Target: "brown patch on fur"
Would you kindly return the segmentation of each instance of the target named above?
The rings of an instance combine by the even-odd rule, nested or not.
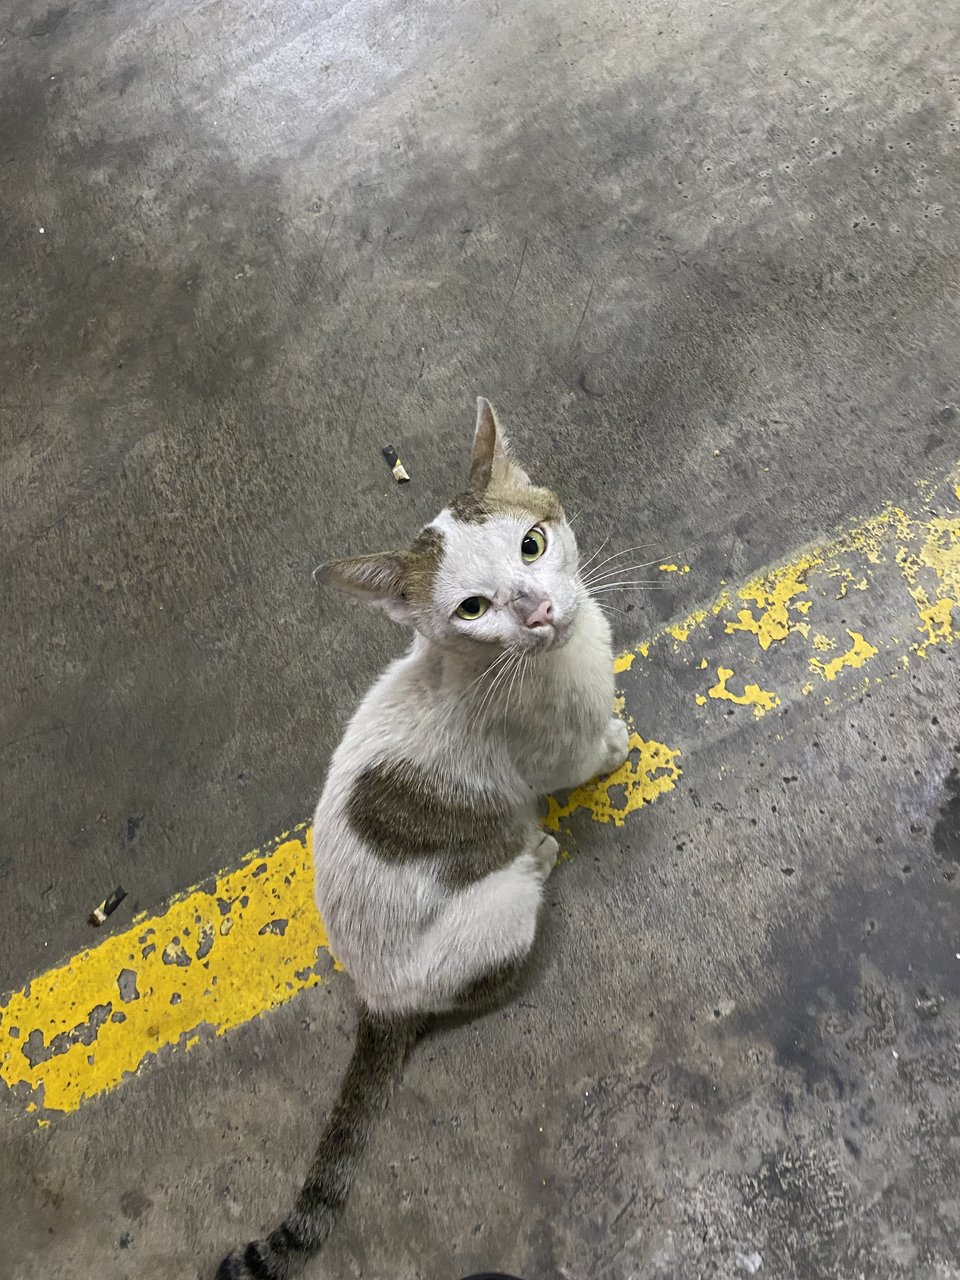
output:
[[[517,484],[513,485],[504,485],[489,489],[481,494],[468,490],[458,495],[448,504],[451,514],[462,523],[479,524],[496,515],[526,515],[531,517],[531,523],[558,521],[563,518],[563,508],[557,495],[547,489]]]
[[[405,567],[403,578],[403,595],[416,603],[425,604],[431,600],[435,581],[443,557],[444,543],[442,532],[432,527],[428,527],[422,530],[404,557]]]
[[[451,888],[462,888],[513,862],[525,845],[522,824],[491,795],[467,790],[435,769],[427,769],[407,759],[384,761],[365,770],[355,781],[347,805],[347,818],[353,830],[387,862],[401,862],[412,858],[437,857],[441,862],[443,882]]]
[[[400,552],[375,554],[338,560],[321,566],[314,573],[315,580],[330,583],[366,599],[389,596],[423,605],[430,601],[435,581],[443,555],[443,533],[430,527],[423,529],[410,548]]]
[[[479,524],[489,518],[493,513],[486,500],[485,494],[469,489],[457,495],[447,506],[455,519],[462,523],[471,524]]]

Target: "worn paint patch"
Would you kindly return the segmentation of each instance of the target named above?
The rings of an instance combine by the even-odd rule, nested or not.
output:
[[[911,647],[920,656],[925,656],[929,646],[952,643],[955,638],[954,613],[960,618],[960,517],[937,517],[926,523],[924,539],[914,553],[908,547],[901,550],[899,562],[919,614],[919,628],[924,638]]]
[[[679,643],[685,643],[692,631],[704,622],[708,614],[708,610],[695,610],[682,622],[669,626],[668,633]]]
[[[710,698],[726,701],[745,706],[752,706],[757,719],[780,704],[780,699],[775,693],[764,690],[754,683],[745,684],[743,694],[736,694],[729,689],[727,683],[734,673],[731,669],[720,666],[717,670],[718,682],[706,691]]]
[[[636,657],[637,656],[635,652],[628,651],[617,656],[614,660],[614,671],[617,675],[631,668]]]
[[[673,640],[675,653],[697,633],[703,645],[714,618],[720,618],[726,636],[741,633],[754,637],[762,654],[791,639],[822,652],[823,630],[812,630],[810,618],[815,617],[831,580],[839,585],[829,595],[834,601],[846,598],[849,592],[870,592],[873,574],[896,562],[917,610],[919,638],[910,644],[910,652],[923,658],[931,644],[953,643],[960,627],[960,519],[954,516],[914,517],[892,503],[824,544],[801,551],[790,562],[763,572],[737,589],[721,591],[707,608],[696,610],[681,620],[668,623],[635,650],[646,659],[656,645]],[[947,481],[951,502],[959,488],[953,475]]]
[[[552,831],[558,831],[561,821],[579,810],[587,810],[595,821],[622,826],[629,815],[663,794],[674,789],[682,771],[678,763],[680,752],[661,743],[645,739],[635,732],[630,735],[630,758],[613,774],[575,789],[562,805],[555,797],[550,797],[544,825]]]
[[[84,1100],[111,1088],[165,1046],[195,1044],[204,1028],[219,1035],[320,982],[318,959],[327,947],[327,937],[313,900],[312,857],[308,830],[300,828],[263,851],[254,851],[239,868],[222,875],[212,887],[191,890],[177,898],[159,915],[143,920],[41,975],[8,999],[0,1014],[0,1080],[31,1091],[30,1107],[63,1112],[75,1110]]]
[[[815,658],[810,658],[810,667],[821,674],[828,681],[834,681],[843,668],[860,668],[871,658],[877,655],[878,649],[867,641],[861,633],[847,630],[851,643],[849,649],[835,658],[825,662]]]
[[[784,640],[798,625],[798,621],[790,616],[791,609],[802,603],[797,598],[807,591],[807,575],[816,563],[815,552],[800,557],[793,563],[779,567],[766,575],[755,579],[739,590],[738,598],[754,606],[738,612],[737,620],[728,622],[725,628],[727,634],[744,631],[755,635],[762,650],[766,650],[775,642]]]

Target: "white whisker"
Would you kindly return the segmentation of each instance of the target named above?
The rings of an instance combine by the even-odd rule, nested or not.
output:
[[[507,649],[508,660],[502,664],[485,692],[475,718],[478,722],[492,706],[495,700],[494,695],[497,689],[503,682],[507,674],[511,671],[514,659],[517,651],[513,649]]]
[[[622,574],[636,571],[657,564],[657,560],[652,561],[643,562],[629,566],[615,566],[607,570],[592,572],[585,581],[593,582],[612,576],[618,573]],[[662,581],[662,578],[656,581]]]
[[[651,548],[657,544],[650,543],[648,544],[639,544],[611,554],[593,567],[595,572],[611,561],[619,557],[624,556],[636,551]],[[607,537],[597,551],[580,567],[581,576],[589,564],[600,552],[609,540]]]
[[[512,652],[508,649],[504,649],[498,654],[482,669],[480,673],[464,690],[464,696],[487,676],[492,673],[501,662]]]
[[[581,575],[594,559],[599,555],[610,540],[609,536],[603,540],[603,541],[597,549],[579,568]]]
[[[517,676],[523,665],[524,659],[523,653],[520,653],[513,669],[506,692],[503,716],[504,729],[506,729],[507,718],[513,693],[515,683]]]

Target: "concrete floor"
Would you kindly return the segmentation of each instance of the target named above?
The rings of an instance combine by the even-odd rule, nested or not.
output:
[[[450,1280],[487,1267],[538,1280],[722,1277],[953,1280],[960,1276],[960,903],[960,681],[949,629],[922,644],[916,594],[904,591],[896,551],[848,550],[869,589],[827,591],[828,563],[810,616],[829,649],[862,632],[880,655],[822,685],[796,614],[785,643],[763,649],[710,612],[686,641],[676,620],[893,502],[915,521],[957,520],[950,473],[960,457],[960,13],[955,6],[767,0],[562,3],[171,0],[17,0],[0,22],[0,789],[2,797],[0,988],[12,992],[97,940],[86,914],[120,880],[132,895],[103,932],[118,931],[309,815],[337,732],[371,676],[404,641],[387,623],[313,590],[309,572],[320,558],[404,540],[461,484],[475,394],[493,397],[527,464],[564,495],[586,549],[645,543],[691,570],[666,576],[670,589],[616,602],[619,646],[660,638],[623,673],[625,708],[640,732],[681,752],[678,786],[619,826],[574,812],[546,911],[538,971],[524,1001],[424,1044],[409,1065],[343,1221],[311,1276]],[[18,1279],[208,1276],[224,1251],[270,1223],[291,1197],[350,1048],[353,1004],[346,980],[330,977],[224,1035],[164,1053],[116,1088],[58,1115],[16,1086],[0,1099],[2,1272]],[[705,692],[732,651],[739,681],[778,692],[768,713]],[[378,450],[397,442],[414,482],[394,487]]]

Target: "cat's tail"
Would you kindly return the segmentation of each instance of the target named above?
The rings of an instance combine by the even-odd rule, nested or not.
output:
[[[229,1255],[221,1264],[215,1280],[289,1280],[325,1242],[344,1203],[373,1125],[386,1103],[392,1085],[416,1039],[422,1020],[406,1017],[383,1017],[361,1007],[355,1047],[340,1092],[320,1139],[312,1163],[293,1211],[271,1234]]]

